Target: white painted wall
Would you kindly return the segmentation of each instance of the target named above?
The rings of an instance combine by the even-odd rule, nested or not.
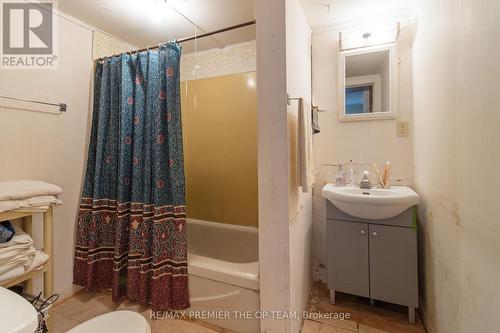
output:
[[[91,81],[93,73],[93,56],[115,53],[118,44],[122,50],[132,47],[101,32],[98,46],[93,52],[93,29],[85,24],[61,13],[57,18],[59,48],[57,52],[59,65],[56,70],[0,70],[0,95],[4,95],[36,100],[67,103],[68,111],[59,115],[34,111],[51,111],[53,108],[24,103],[0,101],[0,180],[25,179],[39,179],[59,185],[64,191],[62,198],[64,204],[54,210],[54,291],[65,297],[73,292],[72,280],[75,225],[88,146],[88,137],[90,122]],[[41,216],[36,216],[35,221],[35,240],[39,245],[41,240]]]
[[[289,218],[290,222],[289,237],[290,259],[290,309],[299,315],[299,319],[291,321],[291,332],[299,332],[302,323],[301,316],[306,307],[311,289],[312,277],[312,256],[311,252],[312,228],[312,191],[303,194],[298,182],[298,144],[297,140],[298,126],[298,101],[293,101],[287,110],[288,132],[289,178]],[[302,97],[304,101],[304,110],[310,110],[311,104],[311,31],[304,14],[299,0],[288,0],[286,4],[286,64],[287,92],[293,97]]]
[[[137,47],[117,38],[99,30],[94,30],[90,27],[93,31],[93,59],[96,59],[127,51],[136,50]]]
[[[330,1],[308,0],[301,0],[310,26],[314,29],[323,26],[327,26],[333,23],[342,23],[362,20],[367,21],[377,17],[385,16],[399,12],[402,10],[406,10],[409,4],[413,0],[379,0],[375,1],[371,0],[342,0]],[[330,10],[328,10],[327,4],[330,4]]]
[[[382,120],[351,122],[339,122],[338,117],[338,67],[339,47],[338,38],[339,26],[333,26],[313,29],[312,42],[313,99],[314,104],[327,111],[319,113],[319,118],[321,133],[314,135],[314,149],[315,167],[317,174],[313,197],[313,264],[316,279],[325,279],[325,270],[319,267],[326,265],[326,216],[325,199],[321,197],[321,190],[324,183],[333,181],[337,168],[324,165],[344,163],[351,161],[356,162],[375,162],[381,169],[386,160],[390,160],[392,164],[391,179],[403,178],[411,185],[413,181],[413,156],[412,133],[407,137],[396,137],[396,120]],[[403,120],[412,121],[412,58],[411,54],[412,32],[407,26],[403,25],[398,46],[398,54],[400,62],[398,66],[398,87],[397,120]],[[346,22],[343,26],[350,26]]]
[[[255,0],[255,13],[258,23],[256,27],[257,41],[257,89],[258,107],[257,111],[258,133],[258,171],[259,193],[259,248],[260,302],[262,311],[285,311],[290,309],[290,267],[289,240],[289,206],[287,193],[289,193],[289,181],[286,94],[287,83],[286,76],[286,21],[285,0]],[[273,320],[270,316],[261,320],[261,333],[277,333],[290,332],[290,320]]]
[[[500,51],[497,35],[500,28],[500,3],[496,0],[462,0],[418,0],[416,4],[417,11],[416,34],[413,50],[414,100],[415,182],[417,191],[422,197],[423,201],[419,208],[420,230],[420,255],[422,306],[428,331],[442,333],[497,332],[499,327],[500,289],[497,284],[500,279],[500,222],[500,204],[499,197],[500,179],[497,175],[500,169],[500,116],[499,103],[500,63],[495,60]]]
[[[311,229],[312,199],[311,194],[303,194],[298,184],[297,169],[297,121],[298,111],[296,102],[287,107],[286,100],[286,91],[294,96],[303,97],[305,108],[310,108],[310,56],[311,32],[298,0],[276,1],[256,0],[257,34],[257,70],[259,145],[259,250],[260,272],[260,297],[262,310],[296,311],[300,317],[306,306],[312,282],[311,265]],[[299,332],[301,327],[301,318],[297,320],[276,320],[266,319],[261,321],[261,332]]]

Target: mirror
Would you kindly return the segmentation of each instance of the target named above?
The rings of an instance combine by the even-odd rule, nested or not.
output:
[[[340,109],[339,116],[340,120],[358,120],[391,119],[395,118],[396,77],[395,54],[395,50],[393,46],[387,46],[383,47],[369,48],[342,52],[340,56],[340,63],[339,74],[341,72],[339,85],[340,89]]]

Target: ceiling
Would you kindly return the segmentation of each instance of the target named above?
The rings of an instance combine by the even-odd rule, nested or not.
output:
[[[321,26],[352,21],[359,21],[367,19],[373,19],[392,12],[397,12],[411,7],[412,0],[300,0],[309,24],[313,29]]]
[[[254,19],[254,0],[58,0],[59,9],[66,13],[132,44],[140,48],[148,46],[153,46],[163,42],[219,29]],[[314,28],[326,25],[370,19],[409,8],[413,0],[300,0],[309,25]],[[185,53],[201,50],[223,47],[227,45],[249,41],[255,39],[255,25],[197,40],[196,47],[194,42],[184,43],[183,48]]]
[[[130,43],[140,48],[148,46],[153,46],[168,41],[216,30],[248,21],[254,20],[254,0],[169,0],[165,2],[165,0],[59,0],[58,5],[60,10],[87,23]],[[199,50],[218,48],[255,39],[255,26],[251,26],[200,39],[196,42],[183,43],[183,50],[187,53]]]

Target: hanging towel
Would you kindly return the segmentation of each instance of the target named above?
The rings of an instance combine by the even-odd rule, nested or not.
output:
[[[299,183],[302,188],[302,192],[307,193],[313,184],[314,180],[313,160],[312,131],[310,108],[304,108],[304,102],[302,98],[300,98],[298,104],[298,140],[299,148],[298,146],[299,158]]]
[[[311,113],[312,119],[312,130],[313,134],[321,133],[320,132],[319,119],[318,115],[319,109],[316,105],[315,107],[312,107],[312,115]]]

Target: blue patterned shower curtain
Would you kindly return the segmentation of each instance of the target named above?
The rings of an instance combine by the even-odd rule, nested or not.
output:
[[[150,304],[155,311],[189,308],[187,268],[187,251],[185,213],[185,191],[180,100],[180,84],[179,69],[181,50],[177,44],[169,43],[160,46],[158,50],[150,50],[133,55],[125,54],[107,59],[96,64],[94,93],[94,105],[91,136],[86,173],[76,228],[76,243],[74,267],[74,283],[92,290],[111,288],[114,302],[123,296],[143,304]]]

